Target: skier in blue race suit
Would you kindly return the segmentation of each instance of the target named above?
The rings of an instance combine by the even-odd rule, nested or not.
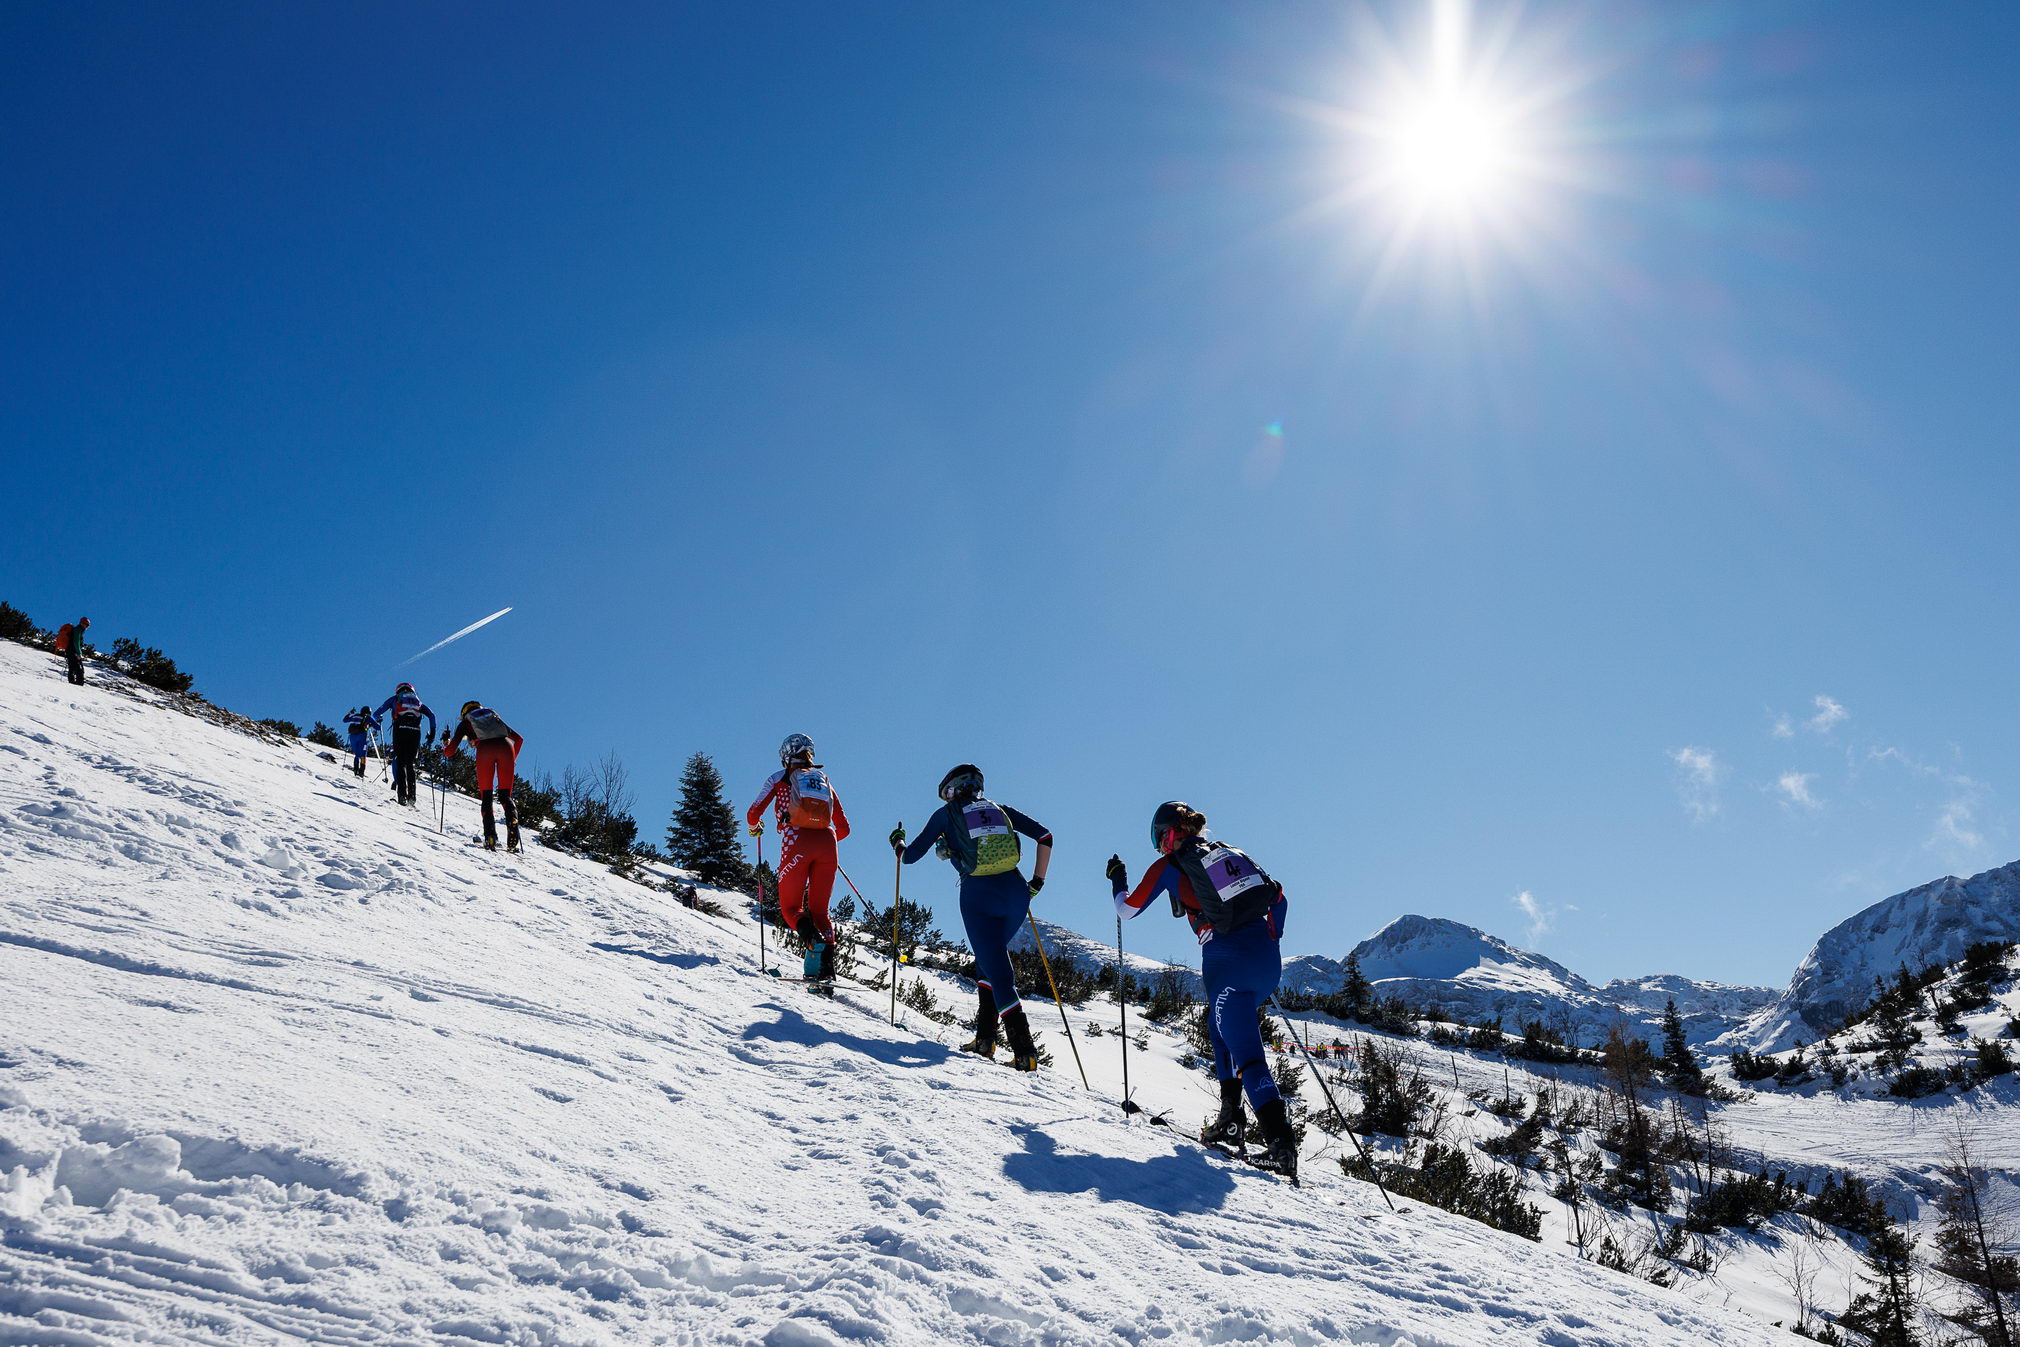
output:
[[[392,748],[394,757],[393,768],[394,787],[400,804],[412,807],[416,802],[418,786],[415,764],[423,741],[420,723],[424,716],[428,725],[426,738],[433,740],[436,733],[436,715],[418,696],[412,684],[403,681],[374,714],[373,722],[376,729],[389,711],[393,714]]]
[[[1000,1035],[1011,1048],[1013,1068],[1029,1071],[1038,1069],[1037,1052],[1015,983],[1007,948],[1027,919],[1031,899],[1043,887],[1052,849],[1051,832],[1021,812],[982,797],[983,774],[969,763],[949,771],[938,789],[944,803],[908,847],[902,825],[890,835],[891,844],[904,863],[915,863],[935,844],[961,875],[960,908],[968,941],[976,959],[978,1006],[974,1037],[962,1050],[992,1057]],[[1018,867],[1020,850],[1015,836],[1020,833],[1037,843],[1032,878],[1027,882]]]
[[[1268,1147],[1266,1166],[1294,1176],[1297,1162],[1297,1138],[1269,1065],[1259,1023],[1259,1010],[1277,990],[1281,974],[1280,942],[1288,905],[1281,887],[1240,850],[1202,837],[1207,817],[1180,801],[1160,805],[1153,815],[1152,840],[1159,854],[1133,891],[1129,889],[1126,868],[1119,856],[1111,856],[1107,869],[1119,915],[1133,919],[1160,893],[1170,900],[1174,916],[1186,916],[1200,942],[1209,1031],[1221,1099],[1219,1116],[1202,1133],[1202,1140],[1240,1144],[1245,1136],[1242,1104],[1244,1092]]]
[[[349,729],[349,748],[354,760],[351,770],[360,778],[364,777],[367,758],[369,728],[374,724],[373,714],[369,707],[362,706],[346,714],[344,721]]]

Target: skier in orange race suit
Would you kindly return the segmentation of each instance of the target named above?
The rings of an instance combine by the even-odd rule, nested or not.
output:
[[[460,743],[467,738],[473,745],[486,849],[497,850],[497,839],[493,811],[494,796],[501,798],[507,830],[507,852],[519,851],[519,834],[513,793],[515,760],[525,740],[489,708],[473,700],[462,706],[460,719],[452,735],[444,735],[442,754],[445,759],[457,757]]]
[[[837,794],[814,758],[814,743],[804,734],[792,734],[780,745],[781,770],[768,777],[762,792],[747,810],[746,821],[753,836],[762,835],[765,808],[772,807],[782,846],[777,881],[780,920],[804,941],[803,974],[809,981],[832,982],[834,975],[834,932],[828,909],[838,866],[836,844],[849,836],[850,827]]]

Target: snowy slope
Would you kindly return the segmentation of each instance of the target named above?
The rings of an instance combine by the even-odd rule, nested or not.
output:
[[[1953,962],[1975,942],[2020,940],[2020,861],[1965,879],[1947,877],[1877,902],[1826,932],[1797,970],[1786,992],[1718,1045],[1774,1052],[1835,1027],[1846,1015],[1871,1000],[1875,978],[1890,979],[1901,966],[1917,973],[1929,965]]]
[[[44,655],[0,642],[0,1205],[0,1340],[10,1344],[183,1343],[435,1344],[1297,1342],[1590,1345],[1779,1342],[1784,1335],[1748,1319],[1421,1206],[1392,1217],[1366,1187],[1336,1179],[1295,1190],[1119,1118],[1107,1052],[1088,1052],[1093,1094],[1058,1067],[1033,1080],[951,1052],[933,1023],[885,1024],[873,993],[822,1002],[754,971],[748,924],[706,918],[588,864],[543,851],[508,859],[466,847],[475,808],[452,800],[448,834],[299,746],[277,746],[162,709],[153,693],[64,685]],[[1199,1112],[1199,1079],[1144,1051],[1134,1084],[1154,1106]]]
[[[1710,1041],[1774,998],[1773,990],[1694,981],[1675,975],[1659,975],[1596,986],[1553,960],[1456,921],[1407,914],[1397,918],[1355,948],[1362,971],[1380,996],[1398,996],[1413,1007],[1435,1008],[1446,1016],[1472,1023],[1498,1015],[1511,1030],[1537,1019],[1580,1044],[1596,1046],[1616,1023],[1643,1037],[1656,1038],[1665,1001],[1674,996],[1692,1042]],[[1285,986],[1318,991],[1336,990],[1345,978],[1345,962],[1308,955],[1285,962]]]

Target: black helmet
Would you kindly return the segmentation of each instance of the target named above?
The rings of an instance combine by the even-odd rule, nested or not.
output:
[[[971,764],[961,764],[950,770],[939,785],[938,794],[943,801],[951,802],[957,795],[967,793],[980,794],[985,781],[979,768]]]
[[[1151,824],[1152,847],[1162,855],[1176,849],[1177,842],[1174,838],[1167,846],[1167,837],[1182,829],[1196,813],[1190,806],[1181,801],[1168,801],[1156,807]]]

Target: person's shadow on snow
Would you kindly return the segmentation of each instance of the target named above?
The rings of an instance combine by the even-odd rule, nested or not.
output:
[[[869,1038],[838,1031],[815,1023],[789,1008],[774,1004],[766,1008],[777,1010],[779,1018],[775,1022],[754,1024],[744,1030],[742,1037],[745,1042],[766,1041],[812,1046],[832,1044],[863,1055],[886,1065],[902,1067],[932,1066],[944,1063],[953,1054],[944,1045],[926,1040],[896,1041]]]
[[[1235,1187],[1232,1174],[1192,1147],[1182,1147],[1174,1153],[1144,1161],[1094,1154],[1061,1154],[1051,1136],[1029,1125],[1013,1125],[1010,1130],[1023,1141],[1025,1151],[1005,1157],[1004,1176],[1029,1191],[1044,1193],[1092,1193],[1101,1200],[1129,1202],[1173,1216],[1217,1210]]]
[[[641,948],[592,941],[592,948],[602,951],[628,955],[660,964],[685,970],[716,965],[720,962],[715,956],[696,953],[663,953]]]

